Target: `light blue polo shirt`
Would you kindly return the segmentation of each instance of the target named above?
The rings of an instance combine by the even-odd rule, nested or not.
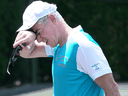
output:
[[[96,41],[87,33],[85,33],[81,27],[82,26],[79,26],[74,29],[74,33],[66,43],[66,44],[61,47],[61,49],[59,45],[54,48],[46,47],[46,52],[48,56],[53,56],[52,68],[53,84],[53,92],[54,96],[104,96],[104,92],[103,89],[98,86],[94,81],[97,78],[103,75],[108,73],[112,73],[111,69],[100,47]]]

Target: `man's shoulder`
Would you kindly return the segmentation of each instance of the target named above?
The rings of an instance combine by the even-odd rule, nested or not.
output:
[[[79,46],[89,47],[93,46],[94,47],[100,47],[98,43],[93,39],[91,35],[86,32],[82,31],[83,32],[78,32],[71,38],[75,39],[73,40],[77,42]]]
[[[71,38],[73,38],[75,42],[77,42],[79,46],[86,46],[90,45],[90,42],[86,35],[88,34],[85,32],[78,32]]]

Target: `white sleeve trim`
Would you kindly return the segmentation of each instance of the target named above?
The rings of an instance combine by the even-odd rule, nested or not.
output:
[[[111,69],[109,68],[104,70],[98,71],[98,72],[91,75],[90,77],[94,80],[99,77],[109,73],[112,73]]]

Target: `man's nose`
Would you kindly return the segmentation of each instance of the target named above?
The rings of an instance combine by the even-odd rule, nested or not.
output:
[[[41,39],[40,35],[37,36],[37,41],[40,43],[42,41],[42,37]]]
[[[46,43],[47,41],[48,40],[44,38],[43,37],[42,42]]]

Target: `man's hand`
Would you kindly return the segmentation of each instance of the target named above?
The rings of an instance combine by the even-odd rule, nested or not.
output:
[[[34,33],[29,31],[20,31],[17,36],[14,42],[13,47],[13,48],[17,48],[15,47],[19,45],[23,47],[21,48],[25,48],[26,50],[31,48],[31,47],[34,42],[36,37]],[[26,47],[21,44],[26,43],[27,46]]]
[[[33,46],[36,36],[34,35],[36,34],[30,31],[20,31],[17,36],[14,42],[13,47],[14,48],[16,48],[19,44],[22,48],[22,50],[20,52],[20,56],[25,57],[29,56],[33,50],[34,48],[34,44]],[[22,46],[25,44],[27,46]]]

